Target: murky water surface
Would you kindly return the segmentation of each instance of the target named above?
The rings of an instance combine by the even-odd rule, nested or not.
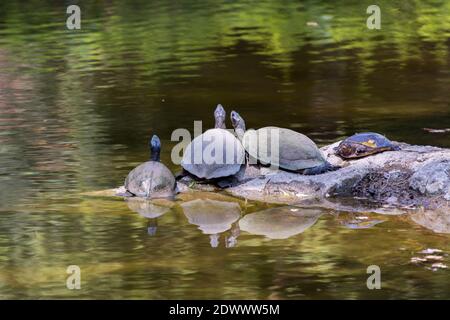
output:
[[[108,1],[82,5],[82,30],[65,30],[65,6],[52,1],[1,1],[0,6],[0,298],[251,298],[276,299],[353,298],[450,298],[450,270],[432,266],[437,263],[450,266],[450,226],[435,220],[367,213],[355,214],[308,208],[280,207],[208,195],[155,204],[126,202],[120,198],[88,197],[80,193],[120,186],[129,170],[148,157],[147,142],[150,134],[157,133],[163,140],[163,160],[174,171],[179,168],[170,162],[171,134],[175,128],[193,129],[193,120],[203,120],[204,128],[212,125],[212,109],[221,102],[229,112],[233,107],[245,117],[249,127],[276,125],[304,132],[321,146],[357,132],[372,130],[404,142],[450,147],[450,133],[430,134],[421,129],[450,127],[450,77],[449,73],[450,1],[377,1],[382,10],[382,30],[367,31],[365,11],[370,2],[280,1]],[[79,265],[82,271],[81,290],[67,290],[65,280],[68,265]],[[382,290],[367,290],[368,265],[379,265],[382,273]],[[424,262],[411,263],[413,257],[424,258],[426,248],[440,249]]]

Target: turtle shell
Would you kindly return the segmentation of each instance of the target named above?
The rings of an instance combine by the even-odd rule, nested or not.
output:
[[[399,150],[399,147],[395,146],[391,141],[384,136],[380,134],[371,132],[365,133],[359,133],[349,137],[341,142],[337,148],[337,154],[343,158],[349,159],[354,158],[359,158],[367,156],[372,154],[379,153],[385,151],[390,151]]]
[[[125,189],[137,197],[158,198],[172,197],[175,193],[176,183],[175,178],[171,172],[163,163],[155,161],[149,161],[139,165],[129,173],[125,181]]]
[[[240,142],[235,136],[225,129],[210,129],[197,137],[188,145],[183,155],[181,165],[185,170],[199,178],[211,179],[230,176],[235,174],[239,171],[241,166],[245,161],[245,151]]]
[[[268,164],[288,170],[295,171],[315,167],[323,164],[327,161],[318,147],[311,139],[304,135],[290,129],[274,127],[266,127],[256,130],[247,130],[242,140],[245,150],[249,153],[250,157],[258,160],[263,164]]]

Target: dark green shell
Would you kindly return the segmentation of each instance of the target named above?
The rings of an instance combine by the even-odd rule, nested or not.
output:
[[[251,157],[257,159],[264,164],[270,164],[288,170],[294,171],[318,167],[326,164],[327,162],[323,154],[314,142],[306,136],[298,132],[286,128],[270,127],[264,127],[257,130],[248,130],[245,134],[242,140],[244,147]],[[267,143],[267,150],[259,148],[252,148],[252,146],[258,146],[261,141],[268,141],[272,142],[273,140],[277,141],[279,145],[277,156],[272,157],[272,148],[271,143]],[[275,140],[271,137],[275,135]]]
[[[371,132],[365,133],[359,133],[347,138],[340,143],[336,150],[336,154],[345,159],[359,158],[378,153],[385,151],[395,151],[401,149],[395,145],[388,139],[384,136],[380,134]]]

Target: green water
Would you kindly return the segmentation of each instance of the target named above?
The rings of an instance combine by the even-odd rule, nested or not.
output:
[[[420,264],[410,263],[425,248],[441,249],[442,262],[450,267],[449,229],[418,225],[408,216],[391,216],[362,213],[362,221],[384,220],[367,229],[352,229],[350,213],[321,210],[312,225],[285,239],[272,239],[237,228],[239,218],[219,231],[218,247],[211,247],[212,235],[191,221],[180,199],[155,220],[134,212],[121,198],[89,197],[80,193],[116,187],[122,183],[129,170],[148,158],[147,141],[150,134],[157,133],[163,141],[163,161],[174,171],[179,168],[170,162],[171,134],[175,128],[193,129],[193,120],[204,120],[204,128],[212,125],[212,111],[219,102],[229,111],[234,108],[244,116],[249,127],[276,125],[302,131],[321,146],[360,131],[377,131],[399,141],[450,147],[450,133],[430,134],[421,129],[450,127],[450,1],[378,1],[382,14],[382,30],[367,30],[365,10],[372,1],[305,1],[110,1],[82,1],[82,30],[72,31],[65,29],[66,7],[53,1],[1,1],[0,6],[0,298],[248,298],[277,299],[358,298],[450,298],[450,269],[431,270],[432,261]],[[66,267],[73,264],[81,267],[81,290],[66,289]],[[368,265],[381,266],[382,290],[368,290],[366,284]],[[239,202],[239,217],[273,207],[265,204]],[[224,243],[234,234],[236,245],[227,248]],[[301,215],[305,208],[291,214]]]

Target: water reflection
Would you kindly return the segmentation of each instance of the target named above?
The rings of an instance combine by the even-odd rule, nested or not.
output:
[[[286,239],[298,234],[302,233],[316,223],[317,219],[322,215],[323,211],[316,209],[307,209],[289,206],[278,208],[273,208],[249,214],[243,217],[239,222],[241,230],[258,235],[263,235],[271,239]]]
[[[147,227],[148,234],[152,236],[156,234],[157,229],[158,225],[157,218],[169,212],[174,206],[176,204],[168,200],[160,199],[151,201],[151,200],[136,197],[126,198],[126,202],[129,209],[139,214],[144,217],[149,219],[148,228]]]
[[[213,248],[218,247],[220,240],[220,235],[226,231],[230,230],[232,226],[241,216],[241,209],[239,204],[235,202],[230,202],[207,199],[197,199],[180,204],[184,213],[188,219],[189,223],[196,225],[205,234],[209,235],[210,239],[210,243]],[[235,246],[239,233],[238,229],[233,229],[230,236],[226,238],[226,246]]]
[[[411,215],[411,219],[416,223],[434,232],[439,233],[443,233],[450,234],[450,216],[449,211],[438,210],[434,211],[430,210],[422,210],[422,211],[415,213]]]
[[[378,219],[372,216],[368,216],[359,214],[351,213],[342,213],[338,214],[337,219],[341,225],[342,225],[350,229],[366,229],[371,228],[381,223],[382,223],[386,221],[382,219]]]

